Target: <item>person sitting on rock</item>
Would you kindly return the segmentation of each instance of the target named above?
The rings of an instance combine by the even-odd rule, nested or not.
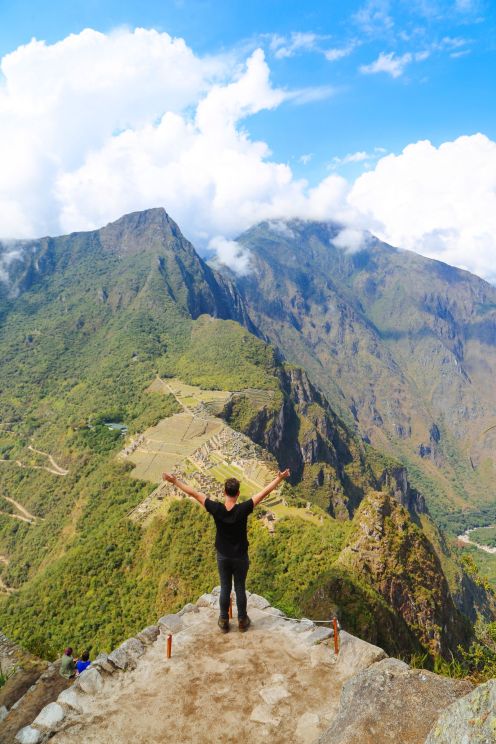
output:
[[[240,482],[235,478],[226,479],[224,486],[224,504],[213,500],[182,482],[175,476],[167,472],[163,472],[163,479],[173,484],[185,493],[198,501],[214,518],[216,526],[216,540],[217,562],[221,586],[219,602],[220,612],[218,624],[222,632],[227,633],[229,629],[229,608],[233,577],[236,596],[239,629],[242,633],[247,630],[251,622],[247,614],[247,602],[245,584],[249,566],[247,528],[247,520],[253,509],[285,479],[291,474],[287,469],[279,473],[274,480],[255,496],[241,503],[237,503],[240,491]]]
[[[59,671],[61,676],[69,679],[75,676],[76,670],[76,665],[75,661],[72,655],[74,650],[70,647],[66,648],[66,649],[62,658]]]
[[[79,659],[76,663],[76,669],[78,674],[80,674],[87,668],[88,668],[91,663],[89,659],[89,653],[90,652],[86,651],[82,654],[81,659]]]

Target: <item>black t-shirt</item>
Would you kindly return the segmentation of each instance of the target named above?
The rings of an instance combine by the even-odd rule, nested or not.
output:
[[[247,527],[247,520],[249,515],[253,511],[254,505],[251,498],[244,502],[238,503],[228,512],[224,504],[207,498],[204,505],[206,509],[214,518],[217,530],[216,537],[215,546],[217,550],[222,556],[232,558],[242,558],[246,556],[248,550]]]

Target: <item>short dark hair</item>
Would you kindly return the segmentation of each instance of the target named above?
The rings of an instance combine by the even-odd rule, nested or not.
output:
[[[81,659],[81,660],[85,662],[89,660],[89,653],[90,652],[86,651],[82,654]]]
[[[230,478],[225,481],[224,487],[225,493],[229,496],[233,497],[239,494],[240,485],[240,481],[235,478]]]

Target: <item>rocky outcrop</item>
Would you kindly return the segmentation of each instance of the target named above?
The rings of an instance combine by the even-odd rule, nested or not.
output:
[[[276,744],[408,744],[422,744],[440,713],[448,709],[433,729],[438,737],[453,710],[461,721],[469,710],[480,716],[481,728],[492,725],[490,705],[494,705],[494,686],[482,686],[461,700],[474,686],[469,682],[440,677],[424,670],[412,669],[402,661],[387,657],[383,650],[341,630],[339,634],[339,653],[335,655],[332,629],[317,625],[310,619],[289,619],[262,596],[248,593],[248,607],[253,623],[248,634],[237,634],[233,621],[229,635],[220,635],[217,625],[219,586],[175,614],[166,615],[107,655],[102,653],[70,686],[48,702],[15,736],[16,744],[44,744],[49,740],[57,744],[100,744],[104,741],[189,741],[204,744],[223,739],[227,719],[218,712],[228,696],[230,715],[240,741],[253,744],[263,739]],[[427,744],[455,744],[480,740],[452,738],[429,739]],[[166,658],[166,638],[172,634],[172,658]],[[210,703],[205,706],[205,689]]]
[[[435,655],[447,653],[449,649],[467,640],[470,634],[468,623],[455,607],[440,561],[432,545],[424,534],[411,519],[407,510],[388,492],[370,492],[362,502],[355,518],[355,526],[348,543],[337,561],[363,578],[383,596],[390,605],[403,619],[425,648]]]
[[[492,680],[479,686],[469,694],[453,703],[449,708],[442,713],[427,737],[425,744],[490,744],[496,741],[496,680]]]
[[[343,687],[338,711],[330,727],[318,740],[318,744],[403,744],[423,744],[433,722],[445,708],[469,691],[472,687],[470,683],[441,677],[425,670],[411,669],[405,662],[390,658],[374,664],[350,679]],[[456,739],[446,740],[446,744],[455,744]]]

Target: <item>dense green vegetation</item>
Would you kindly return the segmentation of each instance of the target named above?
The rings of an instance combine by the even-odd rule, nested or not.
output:
[[[40,656],[53,658],[69,643],[78,649],[108,650],[165,612],[177,609],[217,583],[211,518],[194,503],[176,500],[144,527],[127,516],[153,490],[153,484],[136,481],[116,455],[124,444],[121,432],[109,430],[104,421],[123,422],[132,434],[179,410],[173,397],[147,391],[156,376],[177,376],[189,383],[216,389],[273,391],[269,402],[260,407],[247,395],[239,397],[229,422],[246,431],[262,408],[260,436],[282,456],[293,456],[295,441],[313,461],[305,464],[302,480],[288,497],[294,509],[278,522],[274,537],[255,516],[250,520],[251,561],[249,588],[265,595],[289,614],[328,614],[337,605],[345,627],[394,651],[405,623],[362,573],[335,564],[353,529],[347,519],[383,469],[397,464],[360,444],[323,402],[300,406],[295,393],[282,388],[283,370],[273,349],[232,321],[212,318],[226,312],[228,296],[188,246],[153,223],[148,234],[138,233],[138,248],[125,233],[74,235],[45,245],[52,268],[16,300],[4,299],[0,338],[0,459],[0,538],[0,553],[8,558],[1,577],[15,592],[0,599],[0,629]],[[284,400],[289,427],[280,437],[272,426]],[[296,507],[313,500],[317,520],[300,519]],[[4,498],[12,498],[33,515],[32,524],[14,517],[19,510]],[[325,513],[329,498],[331,492],[340,508],[340,521]],[[417,650],[418,640],[409,636],[407,647]],[[290,436],[293,450],[285,449],[284,436]],[[327,458],[323,466],[314,454],[320,451]]]

